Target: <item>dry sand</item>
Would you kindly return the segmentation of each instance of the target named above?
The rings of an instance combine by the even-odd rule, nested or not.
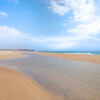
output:
[[[15,58],[22,57],[26,57],[28,55],[22,55],[23,52],[18,51],[20,52],[16,51],[0,51],[0,59],[6,59]]]
[[[39,53],[41,52],[37,53],[37,54],[49,56],[58,57],[65,59],[73,60],[84,61],[95,63],[96,63],[100,64],[100,55],[89,55],[85,54],[87,55],[83,54],[70,54],[56,53]]]
[[[30,78],[27,76],[15,70],[3,67],[0,67],[0,100],[54,100],[54,99],[49,93],[36,83]]]

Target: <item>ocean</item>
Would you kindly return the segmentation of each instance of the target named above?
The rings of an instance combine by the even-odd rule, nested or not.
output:
[[[96,55],[100,55],[100,51],[38,51],[36,52],[41,52],[54,53],[59,53],[72,54],[83,54]]]

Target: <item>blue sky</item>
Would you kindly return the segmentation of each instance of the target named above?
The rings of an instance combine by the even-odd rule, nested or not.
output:
[[[100,9],[99,4],[100,6],[100,1],[98,0],[77,0],[77,3],[76,0],[0,0],[0,48],[12,48],[25,49],[46,50],[100,50]]]

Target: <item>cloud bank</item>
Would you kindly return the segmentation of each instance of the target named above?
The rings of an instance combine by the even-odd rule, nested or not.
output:
[[[11,28],[7,26],[0,26],[0,48],[18,48],[25,49],[29,48],[27,49],[43,50],[70,50],[74,49],[75,50],[80,49],[78,48],[82,46],[82,48],[86,47],[88,48],[88,45],[91,45],[87,43],[90,41],[91,43],[91,39],[88,41],[83,42],[82,40],[85,40],[81,38],[69,37],[51,37],[53,38],[47,37],[36,37],[31,35],[27,33],[23,33],[14,28]],[[96,46],[100,44],[97,43],[97,45],[95,45],[93,42],[91,46],[89,46],[90,49],[92,49]],[[98,47],[98,49],[100,49],[99,45]],[[98,39],[99,43],[100,43],[100,42]],[[81,41],[81,46],[80,44]],[[75,49],[76,48],[78,49]]]
[[[38,49],[44,50],[48,48],[51,49],[49,48],[55,49],[55,48],[59,49],[64,48],[68,48],[74,45],[75,44],[69,41],[71,39],[67,38],[63,38],[65,37],[59,38],[60,37],[50,38],[49,37],[47,38],[35,37],[29,34],[25,33],[23,33],[19,31],[14,28],[11,28],[7,26],[0,26],[0,39],[2,42],[0,44],[1,46],[0,47],[3,48],[12,48],[10,47],[17,48],[27,48],[31,49],[33,48],[37,50]]]

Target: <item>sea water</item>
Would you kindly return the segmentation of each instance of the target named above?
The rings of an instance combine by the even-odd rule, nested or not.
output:
[[[100,55],[100,51],[38,51],[36,52],[40,52],[53,53],[59,53],[72,54],[85,54],[96,55]]]

